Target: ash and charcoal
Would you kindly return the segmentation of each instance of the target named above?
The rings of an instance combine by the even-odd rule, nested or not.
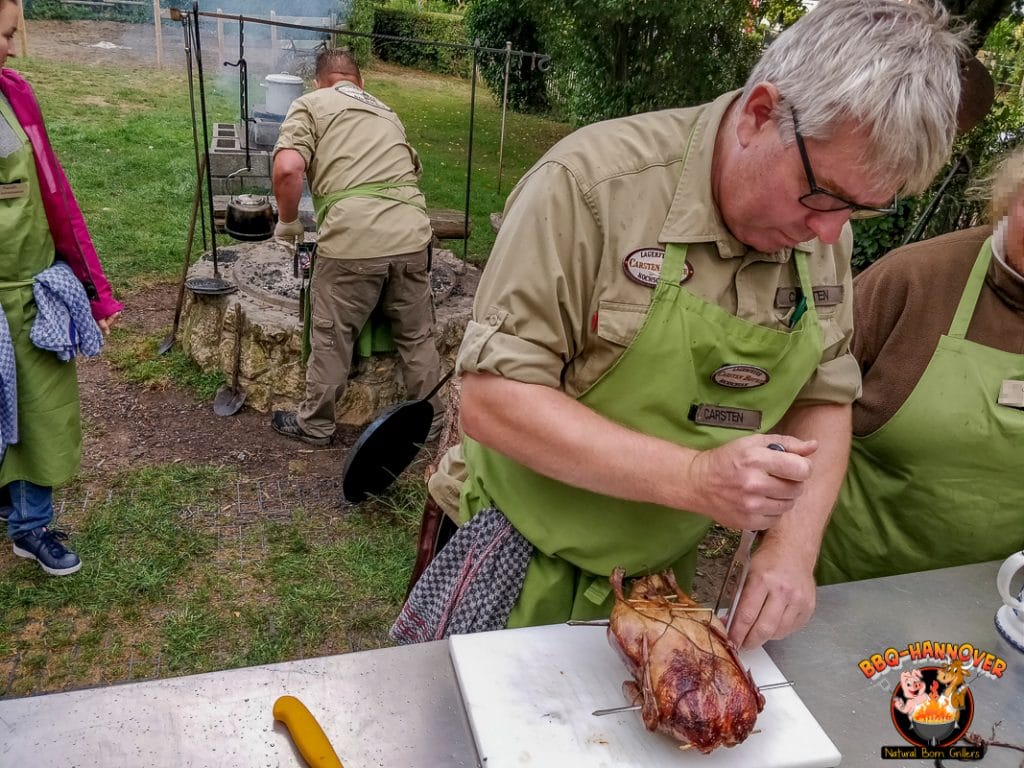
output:
[[[286,270],[282,267],[271,264],[259,264],[248,274],[249,282],[252,286],[273,294],[297,301],[299,300],[300,279],[296,277],[291,269]]]

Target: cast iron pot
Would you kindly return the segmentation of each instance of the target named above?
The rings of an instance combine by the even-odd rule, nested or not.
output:
[[[262,241],[272,237],[277,218],[267,197],[247,194],[243,194],[231,198],[227,206],[225,218],[225,231],[233,238],[243,241]]]

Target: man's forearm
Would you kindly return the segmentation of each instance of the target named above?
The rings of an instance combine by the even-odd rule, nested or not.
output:
[[[621,499],[651,503],[702,514],[730,527],[761,530],[772,526],[791,509],[813,467],[806,457],[814,452],[815,444],[780,436],[746,435],[712,450],[698,451],[676,442],[648,435],[617,423],[553,388],[510,380],[490,374],[467,374],[463,377],[461,412],[464,433],[533,470],[572,486]],[[766,447],[774,440],[784,441],[790,453],[781,454]]]
[[[619,498],[675,506],[676,486],[686,464],[691,461],[696,451],[641,434],[609,420],[560,391],[541,385],[527,384],[487,374],[469,374],[463,378],[461,416],[465,433],[537,472],[572,486]]]
[[[298,219],[298,209],[303,186],[305,169],[305,161],[300,153],[291,149],[283,149],[278,151],[274,158],[272,174],[273,193],[277,204],[279,221],[290,222]]]
[[[274,181],[274,193],[277,204],[279,219],[283,221],[294,221],[297,217],[303,182],[302,174],[288,173],[290,174],[275,174]]]

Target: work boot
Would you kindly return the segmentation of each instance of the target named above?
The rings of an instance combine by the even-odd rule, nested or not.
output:
[[[78,571],[81,567],[81,561],[77,554],[67,549],[61,542],[69,537],[61,531],[41,527],[22,535],[13,541],[13,552],[17,556],[36,560],[47,574],[58,576],[68,575]]]
[[[272,420],[272,426],[275,431],[290,438],[297,439],[315,446],[328,446],[331,442],[332,437],[319,437],[311,435],[302,430],[297,421],[296,413],[292,411],[275,411]]]

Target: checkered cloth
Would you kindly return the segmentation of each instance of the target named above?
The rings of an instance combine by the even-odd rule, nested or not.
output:
[[[17,398],[15,359],[13,344],[10,335],[9,327],[4,313],[0,310],[0,456],[2,456],[7,446],[16,443],[18,439]]]
[[[78,351],[87,356],[97,355],[103,344],[103,336],[91,313],[89,301],[82,285],[66,262],[56,261],[52,266],[35,276],[33,293],[38,312],[30,333],[30,339],[37,348],[55,352],[61,361],[70,361]]]
[[[504,627],[521,591],[533,547],[509,522],[501,512],[492,507],[480,512],[461,528],[435,557],[415,585],[389,633],[392,640],[402,645],[440,639],[452,635],[500,629]]]

